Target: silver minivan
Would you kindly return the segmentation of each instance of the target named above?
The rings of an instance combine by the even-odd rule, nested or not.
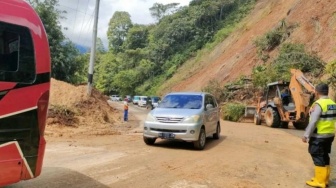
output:
[[[144,123],[143,140],[148,145],[153,145],[157,138],[166,139],[176,139],[194,143],[194,148],[201,150],[205,147],[206,139],[207,137],[211,136],[215,139],[219,139],[221,129],[220,124],[220,117],[218,105],[213,95],[203,92],[173,92],[175,93],[170,93],[165,96],[156,108],[149,112]]]

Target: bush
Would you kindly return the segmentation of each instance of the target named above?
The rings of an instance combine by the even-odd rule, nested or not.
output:
[[[261,65],[254,67],[252,71],[252,82],[255,87],[260,88],[265,88],[268,83],[280,80],[279,74],[277,72],[271,65],[265,66],[267,65]]]
[[[266,33],[262,36],[257,38],[254,42],[254,43],[257,48],[258,57],[264,62],[266,62],[270,57],[268,53],[278,46],[289,37],[290,33],[290,31],[296,26],[287,26],[285,20],[281,20],[278,26],[273,30]]]
[[[289,81],[291,76],[290,69],[298,69],[305,73],[310,73],[314,77],[320,77],[324,70],[324,63],[316,54],[312,53],[306,52],[304,48],[304,45],[300,44],[290,43],[286,43],[281,46],[279,54],[274,61],[269,64],[265,65],[260,65],[253,68],[252,73],[252,81],[255,87],[265,87],[268,83],[280,80]],[[333,70],[332,68],[329,70]]]
[[[326,72],[328,75],[329,76],[328,83],[329,84],[335,89],[336,87],[336,60],[335,60],[331,62],[326,65]]]
[[[268,32],[265,35],[259,38],[255,41],[255,45],[257,46],[259,52],[260,51],[266,51],[268,52],[272,50],[280,44],[283,39],[284,38],[282,33],[276,30]]]
[[[216,98],[218,102],[220,102],[223,94],[223,87],[221,87],[220,82],[217,80],[214,79],[209,81],[206,87],[202,88],[202,91],[205,92],[211,93]]]
[[[223,119],[225,120],[237,122],[244,114],[245,109],[245,105],[244,105],[240,103],[227,103],[222,107],[222,111]]]
[[[281,46],[280,52],[278,56],[274,61],[272,64],[278,75],[281,76],[280,78],[289,80],[290,76],[289,69],[292,68],[298,69],[305,73],[309,72],[310,74],[311,72],[314,77],[318,77],[321,76],[324,70],[325,64],[316,54],[312,53],[306,52],[303,44],[287,43],[286,43]]]

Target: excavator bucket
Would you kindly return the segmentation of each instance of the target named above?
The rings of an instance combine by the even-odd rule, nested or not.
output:
[[[248,123],[252,123],[254,121],[254,117],[256,112],[257,107],[255,106],[246,106],[245,108],[245,112],[243,117],[241,117],[239,121],[242,122]]]
[[[251,118],[253,118],[256,112],[257,107],[255,106],[246,106],[245,108],[245,112],[244,117],[249,118],[253,117]]]

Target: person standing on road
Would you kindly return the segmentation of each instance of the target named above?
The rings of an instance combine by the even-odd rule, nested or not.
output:
[[[301,140],[305,143],[309,140],[309,145],[308,150],[311,156],[315,166],[315,176],[310,180],[306,181],[306,184],[315,187],[320,187],[324,188],[328,185],[329,181],[330,171],[330,159],[329,154],[331,151],[331,146],[335,136],[336,108],[336,103],[328,97],[329,86],[323,83],[319,84],[315,87],[315,94],[318,100],[314,102],[310,110],[310,118],[309,123]]]
[[[126,99],[124,102],[124,120],[125,122],[128,121],[128,102]]]

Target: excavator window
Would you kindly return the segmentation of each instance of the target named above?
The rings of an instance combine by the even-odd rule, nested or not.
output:
[[[289,104],[290,100],[290,95],[289,90],[290,89],[286,88],[284,89],[283,89],[281,93],[281,97],[283,105],[287,106]]]
[[[279,96],[277,94],[277,89],[276,85],[272,85],[274,86],[269,86],[267,94],[267,99],[268,101],[272,101],[274,97],[275,97]]]

